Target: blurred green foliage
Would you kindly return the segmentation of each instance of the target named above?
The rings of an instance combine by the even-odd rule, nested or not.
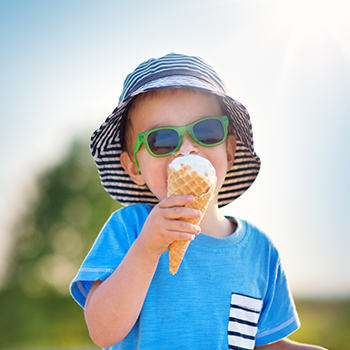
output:
[[[31,198],[27,206],[27,211],[20,216],[13,230],[16,238],[15,248],[13,252],[8,283],[10,288],[17,288],[28,294],[36,297],[46,295],[51,292],[63,294],[68,294],[68,285],[91,246],[93,241],[110,214],[121,206],[102,189],[94,162],[89,153],[89,145],[80,141],[75,141],[72,145],[70,151],[60,164],[42,173],[37,180],[37,189],[35,198]]]
[[[28,199],[26,212],[20,214],[12,232],[15,242],[10,261],[7,282],[4,289],[0,293],[0,348],[58,346],[62,347],[71,346],[93,345],[87,333],[82,310],[69,295],[69,285],[98,233],[111,213],[122,206],[112,199],[103,189],[100,183],[96,167],[90,154],[88,142],[77,140],[72,145],[67,155],[58,165],[43,172],[37,180],[35,196]]]
[[[99,231],[111,213],[121,207],[103,189],[100,183],[95,165],[89,153],[88,144],[78,140],[74,142],[67,156],[56,166],[42,173],[37,182],[36,196],[29,199],[27,212],[21,214],[14,227],[15,243],[8,275],[8,284],[0,293],[0,348],[38,348],[49,347],[62,348],[78,346],[94,347],[86,328],[83,311],[68,294],[69,285]],[[321,345],[333,350],[350,349],[350,302],[324,302],[296,301],[297,307],[302,323],[302,328],[293,334],[290,339],[302,342]]]

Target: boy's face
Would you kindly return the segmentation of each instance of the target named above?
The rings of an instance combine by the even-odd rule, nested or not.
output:
[[[214,95],[203,92],[184,89],[171,89],[171,91],[162,91],[161,93],[143,97],[131,110],[129,114],[131,130],[130,136],[131,140],[130,144],[134,147],[139,133],[158,127],[167,126],[179,126],[186,125],[204,117],[219,116],[223,114],[218,101]],[[183,154],[196,154],[209,160],[213,165],[216,170],[218,180],[215,194],[217,194],[223,183],[227,170],[230,169],[233,163],[235,148],[235,139],[233,135],[229,135],[226,141],[218,146],[210,147],[205,147],[201,146],[194,141],[189,134],[185,132],[183,137],[183,141],[178,151],[172,155],[164,157],[154,157],[150,155],[143,144],[137,154],[137,158],[141,174],[137,174],[137,168],[134,160],[129,158],[127,152],[124,152],[121,157],[121,162],[123,166],[135,182],[140,185],[146,183],[153,194],[160,200],[164,199],[167,195],[167,172],[168,166],[174,158]],[[129,154],[132,154],[132,150],[129,150]]]

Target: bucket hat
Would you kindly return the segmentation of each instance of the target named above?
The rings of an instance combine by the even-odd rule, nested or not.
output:
[[[158,200],[151,192],[145,184],[141,186],[134,183],[120,164],[120,155],[123,151],[122,141],[125,121],[128,109],[137,95],[153,90],[168,88],[188,88],[200,90],[215,94],[221,102],[224,114],[228,116],[230,123],[233,127],[237,142],[236,152],[233,165],[227,174],[218,196],[218,203],[219,207],[229,204],[245,192],[252,184],[259,173],[261,162],[254,150],[253,133],[249,113],[243,105],[229,96],[223,81],[209,64],[199,57],[180,54],[171,53],[162,57],[150,59],[142,63],[131,73],[126,77],[118,105],[99,128],[93,133],[91,138],[90,149],[97,166],[102,185],[112,198],[124,205],[128,205],[140,203],[157,204]]]

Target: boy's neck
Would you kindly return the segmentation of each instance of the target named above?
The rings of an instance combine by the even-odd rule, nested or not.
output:
[[[227,237],[234,233],[236,229],[237,225],[235,222],[228,219],[224,216],[222,214],[219,210],[218,205],[217,207],[216,201],[212,201],[209,205],[207,210],[200,224],[203,233],[214,237],[221,238]]]

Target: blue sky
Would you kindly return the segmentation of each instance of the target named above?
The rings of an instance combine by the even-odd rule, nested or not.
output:
[[[244,196],[225,209],[227,213],[253,221],[271,237],[279,249],[294,295],[317,297],[342,297],[350,295],[350,234],[348,225],[350,188],[348,180],[350,167],[349,147],[350,109],[350,45],[349,2],[338,0],[255,0],[101,1],[80,0],[40,1],[0,1],[0,37],[1,43],[0,68],[0,124],[0,142],[2,158],[0,185],[0,241],[4,244],[0,254],[0,266],[4,266],[11,238],[8,234],[11,222],[25,206],[25,199],[32,193],[35,175],[61,158],[74,137],[92,132],[116,106],[125,76],[144,60],[171,52],[177,52],[201,56],[211,64],[225,81],[231,95],[246,106],[252,118],[256,149],[262,160],[262,170],[256,182]]]

